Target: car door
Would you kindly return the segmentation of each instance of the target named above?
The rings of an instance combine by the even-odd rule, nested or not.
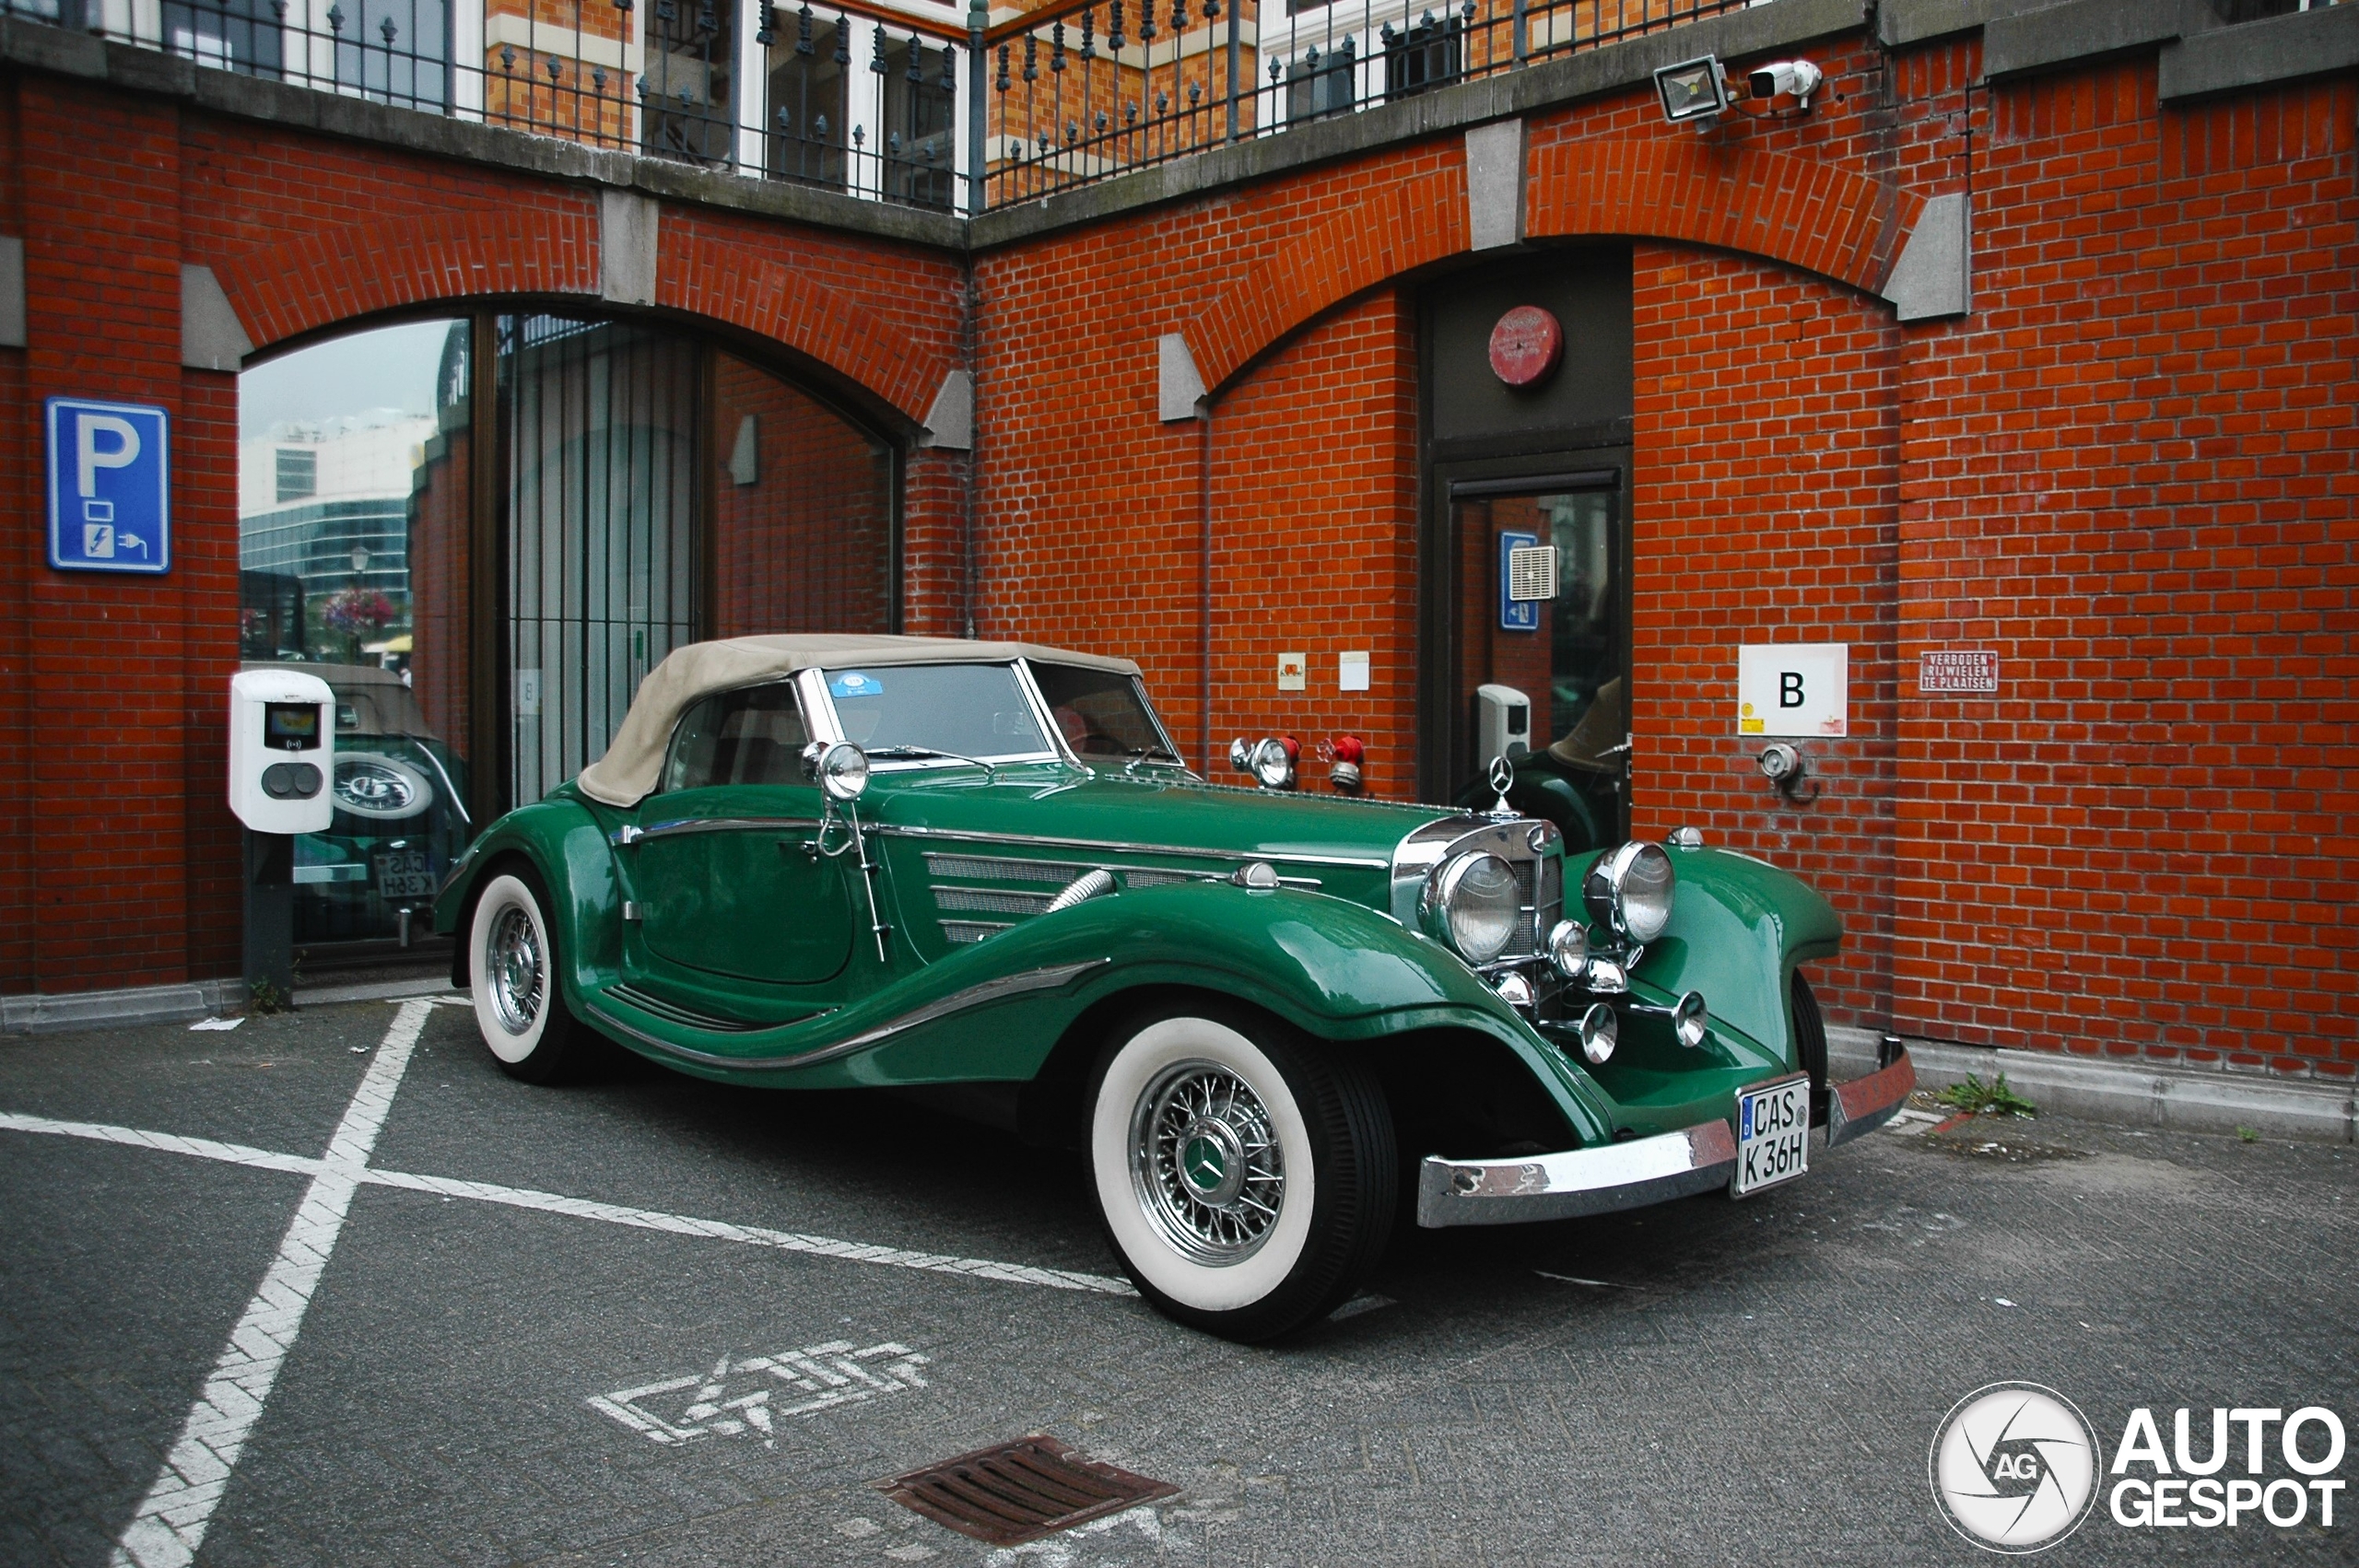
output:
[[[776,683],[709,696],[685,713],[674,736],[659,790],[640,807],[640,831],[628,850],[631,894],[640,906],[640,939],[651,961],[686,979],[698,973],[788,985],[812,985],[831,979],[842,970],[852,948],[852,902],[844,860],[817,853],[821,804],[818,788],[802,776],[801,754],[808,734],[791,684]]]

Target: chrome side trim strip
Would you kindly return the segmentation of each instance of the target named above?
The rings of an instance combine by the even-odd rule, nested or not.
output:
[[[618,832],[614,841],[619,845],[668,837],[716,832],[815,829],[822,825],[820,818],[796,817],[727,817],[675,819],[636,830],[627,829],[628,838]]]
[[[699,1065],[745,1071],[788,1071],[824,1063],[871,1048],[913,1028],[969,1009],[1029,992],[1057,989],[1092,971],[1112,964],[1110,957],[1046,967],[992,978],[920,1007],[834,1045],[784,1056],[747,1057],[702,1051],[655,1037],[592,1005],[583,1009],[604,1024],[622,1032],[665,1055]]]
[[[1255,859],[1289,863],[1312,864],[1381,871],[1389,868],[1388,860],[1302,853],[1212,849],[1127,841],[978,832],[878,824],[870,830],[882,836],[956,842],[1017,845],[1050,848],[1163,855],[1213,860],[1233,865]]]
[[[1650,1204],[1727,1187],[1736,1163],[1735,1137],[1727,1120],[1714,1119],[1677,1131],[1628,1141],[1519,1159],[1455,1161],[1429,1155],[1420,1166],[1417,1223],[1426,1228],[1532,1222],[1583,1216]]]

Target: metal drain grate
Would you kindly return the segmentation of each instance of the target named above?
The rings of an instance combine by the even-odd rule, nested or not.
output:
[[[1086,1457],[1051,1436],[1037,1433],[1016,1441],[966,1454],[874,1485],[897,1502],[951,1528],[995,1546],[1015,1546],[1146,1501],[1175,1495],[1180,1489]]]

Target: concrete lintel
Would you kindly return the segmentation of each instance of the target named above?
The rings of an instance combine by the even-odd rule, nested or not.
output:
[[[1907,240],[1883,294],[1895,308],[1898,320],[1905,322],[1966,314],[1970,307],[1970,215],[1965,194],[1954,193],[1928,199]]]
[[[973,390],[971,374],[963,369],[948,371],[925,417],[921,445],[945,450],[968,451],[971,447]]]
[[[218,1015],[243,1006],[247,996],[243,981],[231,979],[192,982],[186,984],[49,994],[37,993],[0,997],[0,1034],[25,1035],[191,1021]]]
[[[600,295],[608,303],[651,307],[655,303],[659,246],[660,205],[654,199],[628,191],[608,189],[600,192]]]
[[[2040,1108],[2097,1121],[2224,1134],[2248,1127],[2265,1136],[2350,1143],[2359,1141],[2359,1105],[2354,1105],[2354,1085],[2325,1080],[2287,1079],[2249,1072],[2193,1069],[2137,1060],[1947,1044],[1910,1038],[1907,1043],[1922,1087],[1934,1090],[1963,1082],[1969,1072],[1987,1084],[2003,1071],[2010,1086]],[[1876,1064],[1876,1033],[1832,1026],[1828,1031],[1831,1071],[1839,1079],[1872,1071]]]
[[[2154,47],[2219,26],[2218,17],[2206,0],[2069,0],[2061,4],[1991,19],[1984,28],[1982,62],[1986,77],[1992,80],[2071,66]]]
[[[28,344],[28,328],[23,240],[20,237],[0,236],[0,347],[25,348]]]
[[[1169,423],[1195,418],[1206,391],[1197,366],[1182,333],[1175,332],[1162,334],[1158,339],[1158,415],[1161,422]]]
[[[2058,0],[1883,0],[1875,14],[1879,41],[1890,48],[1923,43],[1979,29],[1994,19],[2055,4]]]
[[[2165,102],[2185,102],[2216,95],[2295,82],[2359,67],[2359,5],[2348,3],[2212,30],[2163,47],[2159,59],[2159,97]]]
[[[1478,252],[1520,244],[1524,236],[1527,170],[1523,120],[1514,119],[1471,127],[1464,133],[1470,249]]]
[[[185,368],[233,373],[241,369],[243,358],[253,352],[253,345],[212,270],[208,266],[184,263],[182,267],[182,363]]]

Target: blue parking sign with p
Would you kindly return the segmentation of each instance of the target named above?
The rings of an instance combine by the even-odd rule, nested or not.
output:
[[[53,397],[47,402],[49,519],[49,563],[53,568],[159,575],[169,570],[170,556],[169,506],[169,416],[164,408]]]

